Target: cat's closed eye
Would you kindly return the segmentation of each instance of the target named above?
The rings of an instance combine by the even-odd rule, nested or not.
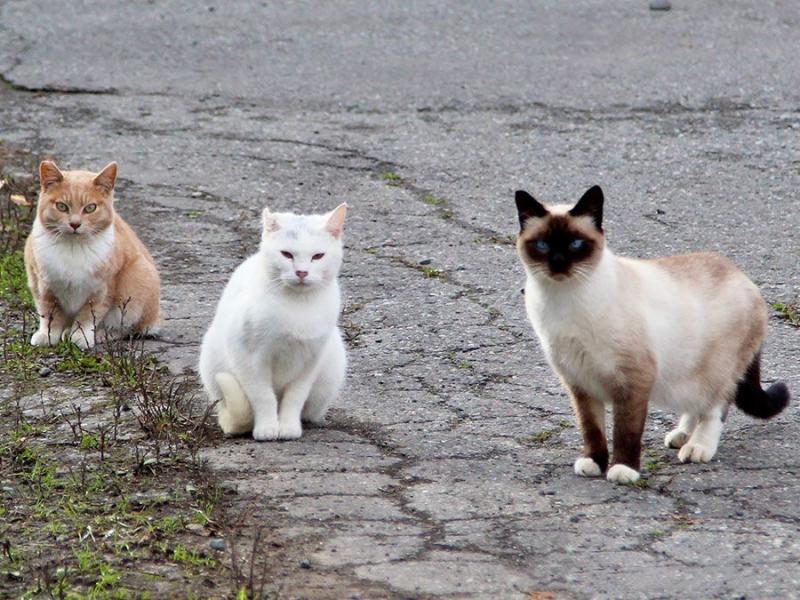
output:
[[[316,261],[321,259],[323,258],[325,254],[323,253],[317,253],[312,256],[312,261]]]
[[[281,251],[282,256],[283,256],[288,259],[292,260],[293,258],[293,254],[287,251]]]

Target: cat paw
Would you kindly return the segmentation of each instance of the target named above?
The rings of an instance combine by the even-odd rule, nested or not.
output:
[[[717,448],[711,448],[703,444],[695,442],[688,442],[682,446],[678,454],[678,458],[682,463],[691,462],[709,462],[715,454]]]
[[[269,441],[279,439],[279,427],[278,423],[268,423],[254,426],[252,433],[253,437],[256,441]]]
[[[47,330],[37,330],[32,336],[30,342],[32,346],[53,346],[58,344],[60,340],[61,334],[52,331],[48,332]]]
[[[680,429],[676,428],[668,433],[665,437],[664,442],[667,448],[679,449],[685,445],[689,438],[689,434]]]
[[[592,458],[586,457],[581,457],[576,460],[574,464],[574,470],[576,475],[584,477],[598,477],[602,475],[602,471],[600,467]]]
[[[299,439],[302,434],[302,427],[299,421],[295,423],[287,424],[280,424],[278,431],[278,439],[284,440],[288,440]]]
[[[608,471],[607,476],[607,480],[614,483],[625,484],[631,484],[636,482],[640,477],[640,473],[637,471],[623,464],[614,464]]]
[[[81,349],[84,350],[92,348],[95,344],[95,331],[92,329],[87,329],[77,328],[72,330],[69,340]]]

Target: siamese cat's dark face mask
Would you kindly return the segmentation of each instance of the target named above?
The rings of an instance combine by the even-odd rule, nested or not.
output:
[[[604,243],[602,224],[603,192],[597,185],[588,190],[573,208],[566,210],[562,207],[546,207],[524,191],[516,191],[516,201],[521,229],[517,244],[519,254],[534,275],[547,277],[559,281],[575,277],[588,277],[590,271],[599,260]]]

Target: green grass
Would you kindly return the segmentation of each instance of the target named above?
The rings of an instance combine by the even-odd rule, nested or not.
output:
[[[27,276],[24,263],[23,251],[18,250],[6,255],[0,257],[0,301],[7,303],[23,304],[33,310],[34,305],[32,297],[27,285]]]
[[[521,440],[523,444],[530,446],[541,446],[565,429],[573,427],[572,425],[567,419],[563,419],[558,422],[557,426],[547,429],[542,430],[531,436],[525,438]]]
[[[780,316],[782,318],[786,320],[795,327],[800,327],[800,309],[797,304],[773,303],[772,307]]]
[[[426,194],[423,198],[423,202],[431,206],[442,206],[446,204],[445,200],[436,196],[432,194]]]
[[[397,186],[401,185],[403,181],[401,176],[394,172],[383,172],[380,177],[383,181],[392,186]]]
[[[422,266],[421,269],[422,273],[428,278],[440,278],[443,276],[443,272],[435,267],[429,266]]]

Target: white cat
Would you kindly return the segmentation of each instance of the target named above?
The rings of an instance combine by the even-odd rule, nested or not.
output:
[[[199,364],[202,382],[212,401],[220,400],[217,417],[225,434],[252,433],[255,440],[296,439],[302,435],[301,419],[317,424],[323,421],[330,402],[338,393],[344,381],[346,366],[345,348],[337,322],[340,313],[341,297],[337,278],[342,262],[342,237],[347,205],[343,203],[325,216],[263,212],[263,232],[259,250],[236,269],[224,291],[214,318],[203,340]]]

